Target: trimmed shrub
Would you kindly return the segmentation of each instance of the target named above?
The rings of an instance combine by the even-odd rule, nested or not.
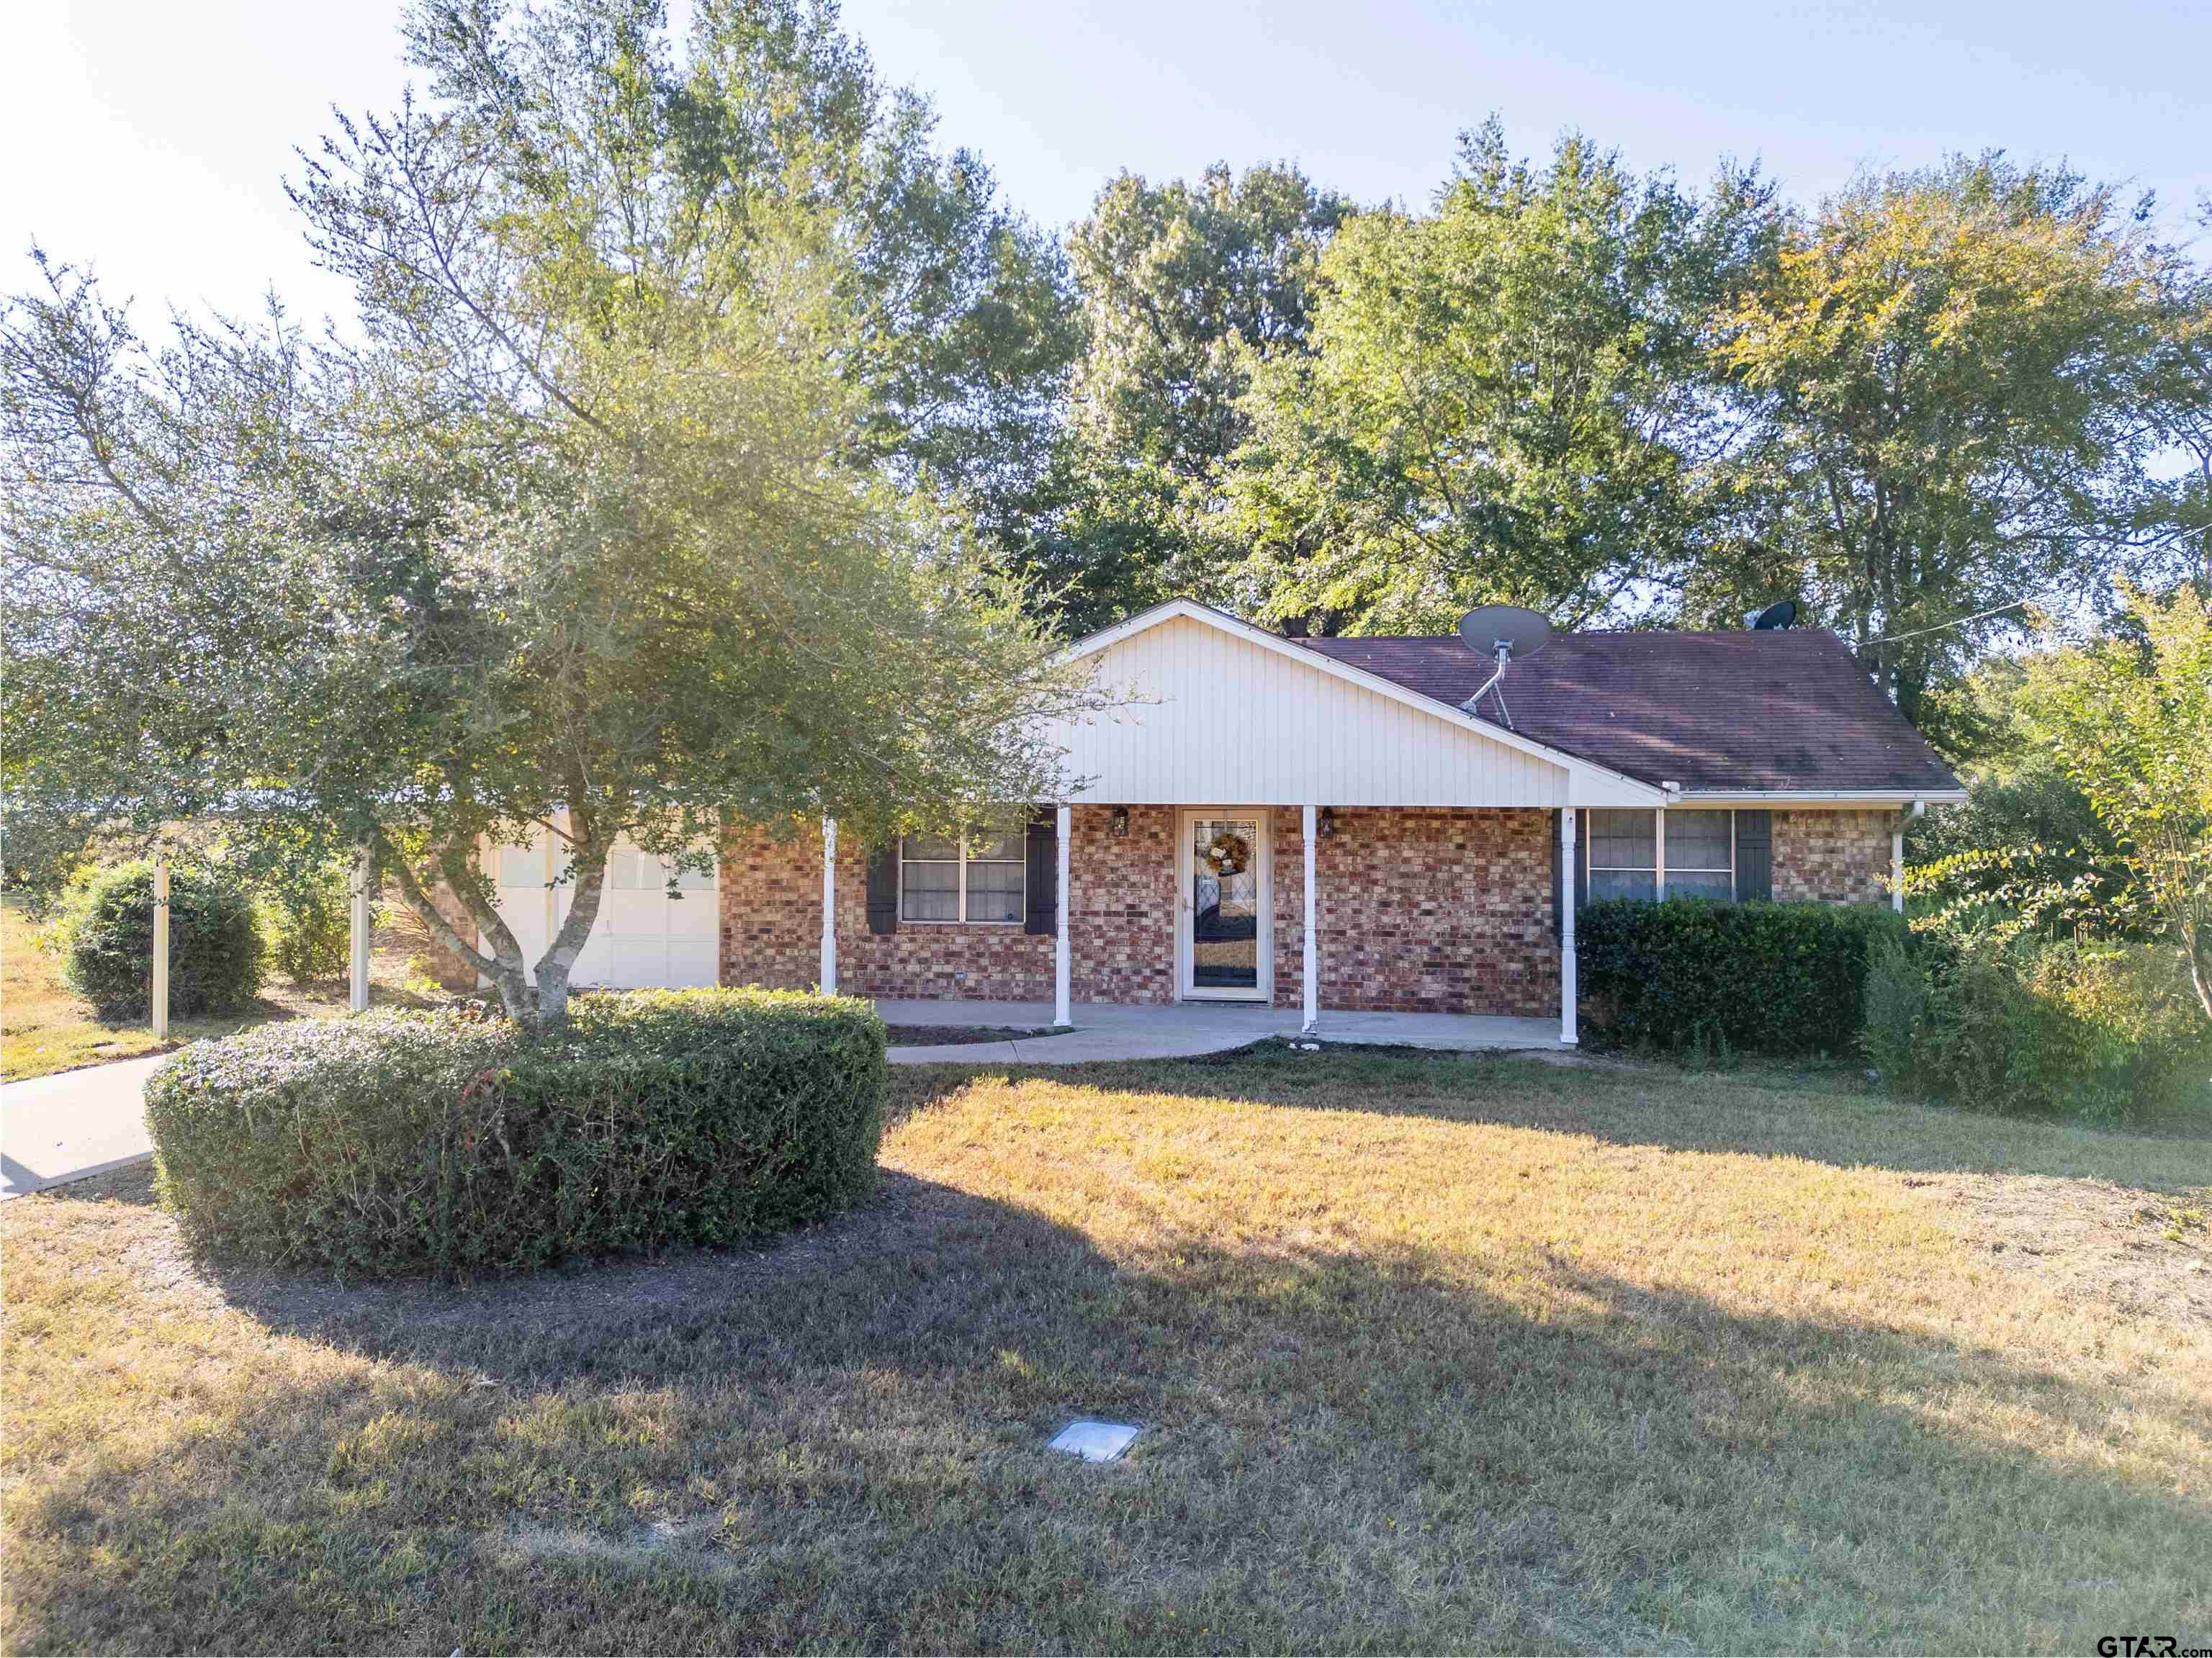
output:
[[[2106,1122],[2212,1117],[2212,1035],[2185,986],[2175,952],[2152,946],[2100,946],[1984,932],[1921,937],[1911,951],[1892,940],[1877,947],[1868,979],[1866,1048],[1886,1084],[1895,1090],[2005,1114],[2065,1115]]]
[[[872,1185],[886,1089],[885,1029],[868,1002],[761,991],[702,990],[581,997],[559,1038],[532,1041],[510,1022],[461,1012],[377,1011],[350,1019],[274,1024],[188,1048],[146,1087],[161,1193],[197,1246],[223,1253],[370,1276],[426,1271],[456,1280],[528,1269],[565,1258],[732,1243],[812,1220],[861,1197]]]
[[[325,870],[306,884],[289,885],[264,896],[262,912],[268,959],[276,970],[297,987],[342,976],[348,971],[350,931],[348,883],[343,872]]]
[[[1903,938],[1903,918],[1875,907],[1763,903],[1731,904],[1687,896],[1652,902],[1622,900],[1595,902],[1580,911],[1576,926],[1582,1008],[1591,1034],[1601,1042],[1667,1052],[1730,1052],[1774,1056],[1850,1055],[1857,1050],[1869,944],[1881,938]]]
[[[143,859],[97,872],[71,890],[56,926],[67,983],[110,1022],[145,1020],[150,1008],[155,907],[155,865]],[[243,1011],[254,1001],[264,981],[264,944],[251,899],[241,887],[218,871],[181,863],[171,868],[169,1009],[173,1017],[222,1016]]]

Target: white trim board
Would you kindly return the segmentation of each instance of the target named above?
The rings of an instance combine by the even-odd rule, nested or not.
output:
[[[1759,792],[1738,790],[1680,793],[1669,804],[1684,807],[1786,808],[1841,810],[1893,808],[1907,809],[1916,805],[1959,804],[1967,799],[1963,788],[1902,793],[1894,790],[1821,792],[1795,790]]]

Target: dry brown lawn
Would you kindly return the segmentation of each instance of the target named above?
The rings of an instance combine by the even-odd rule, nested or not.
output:
[[[5,1647],[404,1650],[1538,1649],[2089,1651],[2106,1632],[2166,1632],[2212,1645],[2212,1297],[2205,1271],[2212,1143],[1990,1121],[1871,1098],[1843,1079],[1561,1068],[1492,1057],[1275,1052],[1010,1078],[1002,1069],[905,1072],[875,1201],[767,1252],[603,1266],[476,1289],[340,1287],[191,1261],[138,1175],[15,1202],[0,1217],[6,1272]],[[1045,1451],[1043,1438],[1079,1412],[1145,1424],[1126,1462],[1087,1467]]]
[[[38,944],[39,928],[15,897],[0,899],[0,1078],[16,1080],[158,1052],[191,1041],[230,1034],[246,1026],[280,1018],[338,1016],[349,1011],[344,981],[295,986],[273,975],[249,1011],[234,1017],[173,1020],[169,1042],[158,1042],[149,1023],[107,1023],[64,982],[59,961]],[[378,1003],[421,1004],[443,999],[434,987],[422,983],[429,966],[428,931],[410,914],[396,904],[389,924],[378,929],[372,957],[372,997]]]

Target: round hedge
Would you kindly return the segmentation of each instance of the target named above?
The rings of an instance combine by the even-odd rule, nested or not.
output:
[[[256,999],[264,981],[264,944],[250,896],[218,872],[179,865],[171,874],[169,1010],[173,1017],[220,1016],[244,1011]],[[149,1017],[155,910],[153,863],[141,859],[103,870],[71,896],[60,926],[66,981],[109,1021],[142,1021]]]
[[[752,990],[699,990],[581,997],[558,1037],[532,1040],[507,1020],[460,1012],[378,1011],[347,1019],[276,1023],[190,1048],[151,1078],[145,1091],[161,1194],[198,1246],[222,1253],[371,1276],[423,1271],[455,1279],[524,1270],[569,1257],[727,1244],[815,1219],[864,1195],[872,1186],[887,1080],[884,1027],[868,1002]]]

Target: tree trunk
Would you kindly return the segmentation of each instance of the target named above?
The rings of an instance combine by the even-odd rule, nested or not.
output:
[[[477,926],[479,938],[492,944],[490,957],[472,950],[501,995],[503,1008],[510,1017],[528,1028],[536,1025],[539,1011],[519,940],[493,903],[484,900],[477,890],[477,872],[471,866],[473,842],[453,841],[438,849],[437,862],[449,888],[466,904]]]
[[[537,965],[538,1017],[541,1029],[552,1032],[564,1027],[568,1019],[570,972],[593,926],[601,902],[611,847],[587,842],[577,846],[574,860],[575,887],[568,914]]]
[[[455,842],[437,849],[436,864],[447,885],[467,907],[478,928],[478,938],[491,944],[490,955],[463,940],[431,901],[411,866],[380,834],[371,848],[377,867],[392,871],[404,901],[438,943],[472,963],[492,981],[509,1017],[526,1025],[533,1024],[537,1017],[526,968],[518,940],[495,908],[479,901],[468,866],[469,846]]]

